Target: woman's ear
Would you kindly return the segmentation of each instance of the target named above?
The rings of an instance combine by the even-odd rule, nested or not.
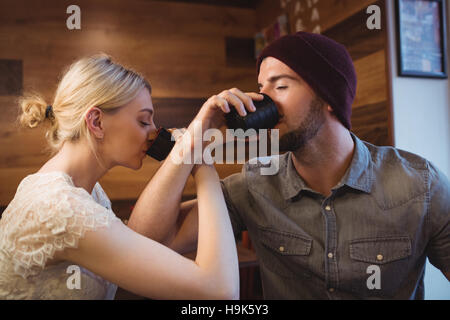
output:
[[[103,117],[103,113],[99,108],[95,107],[92,107],[88,112],[85,117],[85,119],[87,126],[88,130],[93,134],[95,138],[99,139],[103,139],[104,135]]]
[[[330,113],[333,113],[335,111],[331,108],[332,107],[328,105],[327,108]]]

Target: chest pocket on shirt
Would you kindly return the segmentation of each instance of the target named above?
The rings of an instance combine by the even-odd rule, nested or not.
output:
[[[260,263],[273,272],[284,277],[289,277],[293,278],[298,277],[309,277],[310,275],[308,261],[312,246],[312,239],[309,238],[303,235],[292,233],[261,227],[259,227],[257,240],[259,249],[257,253],[260,259]]]
[[[352,282],[352,289],[363,297],[370,296],[375,296],[386,297],[393,296],[400,288],[409,273],[409,258],[411,255],[411,242],[409,237],[405,236],[399,236],[397,237],[385,237],[366,239],[359,239],[350,241],[350,257],[352,261],[352,270],[354,276]]]

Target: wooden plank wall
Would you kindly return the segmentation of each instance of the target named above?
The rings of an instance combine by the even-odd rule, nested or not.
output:
[[[359,81],[352,119],[354,132],[363,139],[376,144],[392,145],[385,51],[386,53],[385,24],[381,31],[369,31],[365,26],[366,17],[365,8],[375,0],[287,1],[283,9],[277,0],[260,0],[256,9],[196,4],[186,2],[138,0],[123,1],[117,0],[77,1],[82,13],[81,30],[70,31],[66,28],[67,8],[72,2],[55,0],[45,1],[5,0],[0,3],[0,72],[14,75],[6,79],[0,76],[0,83],[9,93],[0,91],[0,145],[3,151],[0,155],[0,207],[7,205],[12,198],[19,182],[28,174],[35,172],[49,158],[43,151],[45,143],[43,130],[18,130],[15,124],[18,92],[32,89],[42,93],[50,103],[63,68],[79,57],[103,51],[110,54],[119,61],[142,72],[152,83],[157,125],[182,127],[188,123],[206,98],[227,88],[238,87],[247,91],[257,91],[254,62],[248,53],[254,33],[269,25],[283,12],[288,13],[292,33],[301,17],[308,32],[320,25],[322,33],[346,45],[354,59]],[[114,203],[135,199],[159,166],[158,162],[147,158],[142,169],[137,171],[116,167],[100,181]],[[241,165],[218,165],[219,176],[224,177],[240,170]],[[193,181],[189,180],[185,192],[187,198],[195,193]],[[314,8],[319,12],[319,20],[311,19]],[[307,9],[299,12],[297,3]],[[383,1],[378,1],[381,7],[384,16]],[[308,8],[308,1],[314,6]]]
[[[186,3],[140,0],[80,0],[76,2],[81,9],[81,30],[70,30],[66,29],[67,7],[73,2],[56,0],[46,1],[2,0],[0,4],[0,59],[5,67],[0,62],[0,71],[14,69],[21,65],[21,71],[5,80],[9,84],[23,73],[23,91],[34,90],[42,93],[50,104],[63,69],[79,57],[103,51],[111,55],[119,61],[140,71],[148,78],[152,85],[157,124],[171,127],[187,125],[206,98],[225,89],[237,86],[247,91],[257,91],[254,63],[243,65],[227,63],[226,42],[236,38],[252,38],[256,29],[256,13],[254,9]],[[1,93],[0,98],[0,144],[2,151],[0,155],[0,206],[6,206],[13,197],[18,184],[26,175],[37,171],[49,157],[43,152],[45,145],[44,130],[18,130],[14,122],[17,115],[17,104],[18,92],[9,89],[10,93]],[[100,182],[112,200],[135,199],[160,165],[149,157],[140,171],[134,171],[123,168],[114,168]],[[224,177],[240,170],[241,166],[224,165],[218,167],[220,176]],[[193,194],[195,190],[191,179],[187,185],[186,194]]]
[[[385,0],[335,0],[331,1],[318,0],[290,0],[279,1],[263,0],[257,8],[257,23],[260,30],[274,22],[277,16],[284,14],[288,15],[290,34],[299,31],[307,31],[311,32],[315,30],[341,43],[346,46],[354,62],[358,80],[357,94],[353,105],[352,124],[352,131],[362,139],[377,145],[393,145],[393,134],[389,93],[389,79],[387,69],[388,65],[387,56],[387,32],[385,20]],[[377,5],[381,8],[382,22],[381,30],[369,30],[365,24],[369,16],[366,12],[367,7],[373,4]],[[285,3],[284,9],[279,5]]]

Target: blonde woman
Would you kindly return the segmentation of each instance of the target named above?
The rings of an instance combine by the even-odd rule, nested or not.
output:
[[[163,221],[165,217],[164,210],[184,210],[180,205],[181,195],[186,179],[192,173],[196,183],[198,202],[191,210],[198,210],[199,240],[195,262],[177,253],[177,243],[183,242],[183,237],[192,237],[182,231],[160,240],[165,246],[134,231],[119,220],[111,210],[111,203],[97,181],[110,169],[118,165],[138,170],[145,156],[148,138],[155,130],[150,86],[141,75],[114,62],[107,55],[97,55],[79,60],[70,67],[60,82],[51,106],[37,95],[22,98],[20,122],[24,125],[32,128],[42,124],[48,124],[47,138],[53,151],[52,157],[36,173],[29,175],[22,180],[12,201],[4,212],[0,224],[0,299],[112,299],[118,286],[142,296],[157,299],[237,299],[239,292],[238,263],[234,237],[216,171],[212,166],[179,164],[166,160],[142,193],[134,210],[141,218],[148,210],[150,218],[157,216]],[[195,120],[203,121],[204,129],[212,125],[221,109],[225,111],[229,108],[213,99],[209,99],[202,107]],[[185,139],[178,139],[172,152],[184,152]],[[68,278],[78,270],[81,275],[79,283]],[[169,201],[171,208],[157,206],[161,199]],[[160,189],[171,192],[158,193]]]

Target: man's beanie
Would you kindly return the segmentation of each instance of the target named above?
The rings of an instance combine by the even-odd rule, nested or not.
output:
[[[288,66],[306,81],[316,94],[331,106],[336,116],[346,128],[351,129],[351,107],[355,96],[357,83],[356,74],[352,60],[348,52],[344,46],[322,35],[304,32],[298,32],[298,33],[281,37],[263,49],[257,60],[257,74],[259,74],[261,64],[264,58],[271,56],[281,61]]]

